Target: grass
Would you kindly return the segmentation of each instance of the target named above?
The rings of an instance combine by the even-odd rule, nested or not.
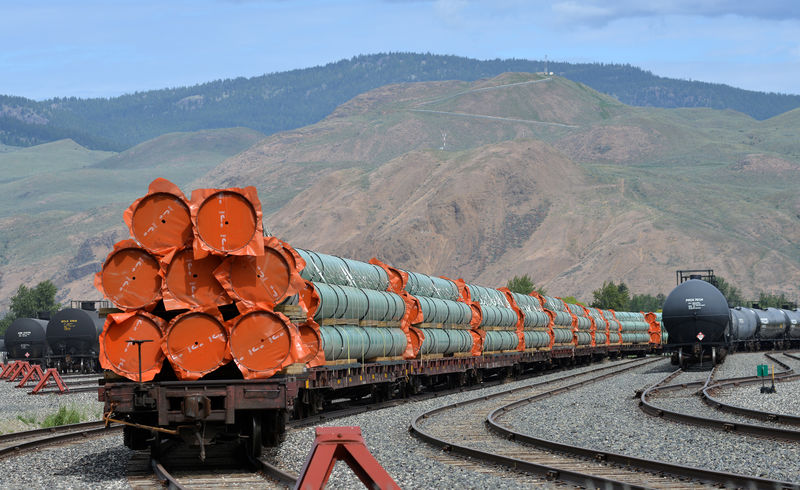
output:
[[[68,408],[62,405],[56,413],[46,416],[41,425],[42,428],[46,428],[78,423],[84,420],[85,415],[72,408]]]

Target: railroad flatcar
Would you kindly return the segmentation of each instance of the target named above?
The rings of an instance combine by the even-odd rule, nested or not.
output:
[[[31,318],[18,318],[13,321],[6,331],[4,336],[5,344],[8,354],[7,358],[11,361],[19,360],[41,365],[46,367],[46,360],[49,353],[49,349],[46,338],[47,321]]]
[[[131,204],[124,217],[133,238],[116,244],[96,277],[95,284],[122,312],[109,315],[100,338],[100,361],[107,374],[100,392],[109,419],[124,424],[124,443],[129,447],[159,450],[167,439],[199,448],[202,458],[206,446],[237,439],[252,457],[281,440],[287,418],[309,416],[334,401],[367,397],[377,401],[438,387],[475,384],[488,377],[504,378],[553,365],[571,365],[609,356],[642,355],[660,349],[660,323],[639,312],[625,314],[568,304],[556,297],[520,294],[397,268],[373,259],[368,263],[291,247],[275,237],[263,236],[261,208],[254,188],[197,189],[188,200],[176,186],[160,178],[151,184],[147,195]]]

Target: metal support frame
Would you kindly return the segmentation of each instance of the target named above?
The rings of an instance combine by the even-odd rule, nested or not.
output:
[[[316,427],[316,439],[298,479],[295,489],[313,489],[324,488],[337,460],[344,460],[367,488],[394,489],[401,489],[369,451],[362,436],[360,427]]]

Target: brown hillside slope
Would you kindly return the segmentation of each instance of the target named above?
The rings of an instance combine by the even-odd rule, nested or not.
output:
[[[187,194],[197,187],[256,186],[264,206],[266,226],[295,245],[364,260],[374,256],[401,267],[498,286],[514,275],[526,273],[553,293],[591,301],[591,292],[608,280],[624,280],[635,292],[669,293],[676,269],[711,267],[750,296],[761,290],[797,293],[800,282],[800,174],[795,139],[799,120],[791,114],[761,123],[731,111],[632,108],[566,79],[528,74],[505,74],[492,80],[403,84],[382,87],[354,98],[318,124],[271,136],[228,159],[194,181],[190,175],[179,183]],[[34,270],[36,279],[52,277],[69,297],[94,296],[89,270],[104,258],[108,244],[120,233],[121,212],[126,203],[98,203],[98,208],[75,219],[92,227],[73,226],[47,247],[72,247],[60,262],[48,259],[4,266],[3,284],[10,284]],[[119,213],[110,227],[107,213],[115,208]],[[163,168],[153,167],[148,179],[159,177]],[[43,229],[39,238],[53,235],[53,229]],[[20,230],[32,227],[20,217]]]

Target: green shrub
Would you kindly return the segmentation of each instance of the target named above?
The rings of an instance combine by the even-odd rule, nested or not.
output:
[[[52,427],[70,424],[80,423],[82,418],[81,414],[73,408],[68,408],[64,406],[60,406],[56,414],[48,415],[41,424],[42,428]]]

